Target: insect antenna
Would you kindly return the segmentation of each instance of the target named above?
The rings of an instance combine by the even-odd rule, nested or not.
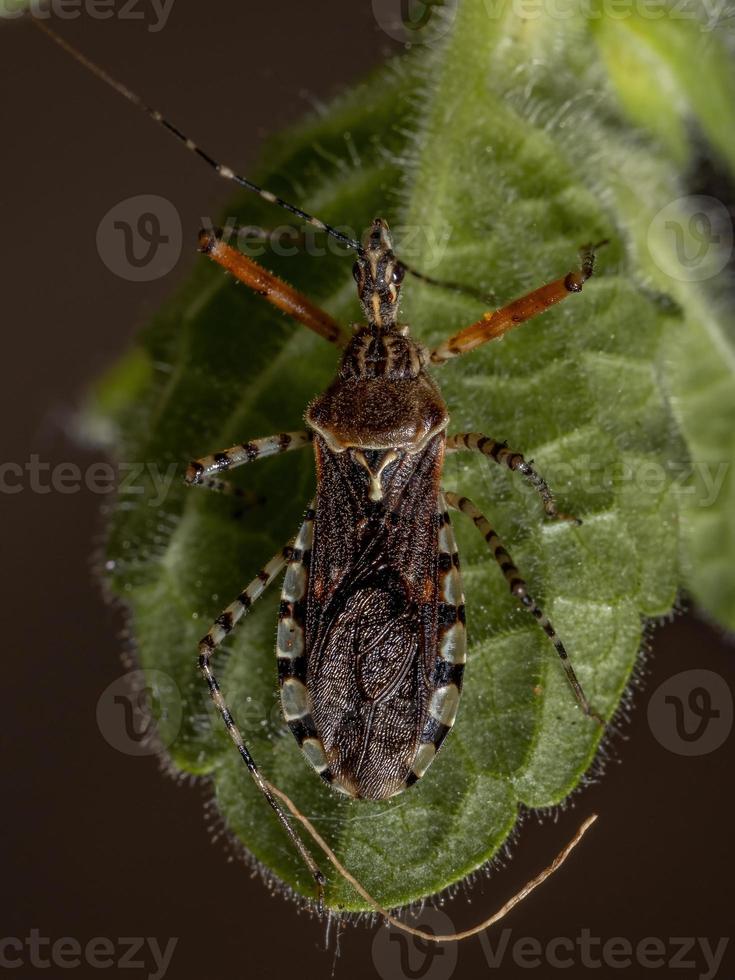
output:
[[[321,220],[288,202],[237,173],[230,167],[218,162],[157,110],[145,103],[138,95],[121,83],[37,18],[31,18],[34,24],[75,60],[128,101],[143,111],[147,116],[172,134],[182,143],[199,157],[221,177],[231,181],[256,194],[264,200],[280,207],[320,230],[325,232],[348,247],[362,254],[363,250],[361,243]]]
[[[405,261],[399,258],[399,262],[405,271],[416,279],[427,284],[470,296],[472,298],[478,300],[488,307],[495,303],[496,297],[494,291],[488,292],[460,283],[440,279],[421,272],[408,265]]]
[[[335,227],[312,215],[234,171],[231,167],[219,162],[190,138],[159,111],[150,106],[133,91],[110,75],[106,70],[90,59],[46,24],[35,18],[31,18],[33,23],[56,44],[86,69],[143,112],[152,120],[170,133],[201,159],[221,177],[231,181],[256,194],[262,199],[283,209],[314,227],[328,234],[349,248],[363,255],[364,249],[361,242],[348,236]],[[463,284],[444,281],[425,274],[413,268],[400,259],[400,264],[411,276],[430,285],[469,295],[487,305],[493,305],[496,296]]]

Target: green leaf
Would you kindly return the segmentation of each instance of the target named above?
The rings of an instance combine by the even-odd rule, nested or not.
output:
[[[596,3],[597,16],[591,23],[607,68],[623,108],[637,125],[658,136],[675,159],[685,166],[692,150],[690,126],[694,123],[735,173],[735,69],[721,33],[721,24],[733,14],[719,5],[680,4],[672,0],[640,0],[630,5],[624,18],[604,17],[605,2]]]
[[[709,459],[732,460],[732,345],[703,286],[669,274],[677,252],[655,220],[664,207],[687,192],[678,175],[687,137],[684,128],[643,131],[614,63],[622,40],[605,36],[605,59],[599,53],[600,25],[581,16],[520,18],[510,3],[466,0],[448,9],[433,42],[389,67],[276,145],[258,177],[268,187],[331,222],[362,228],[378,213],[394,227],[399,255],[428,273],[497,293],[498,305],[572,268],[583,242],[611,238],[585,291],[510,334],[437,372],[452,414],[451,431],[481,431],[522,450],[549,480],[562,507],[584,518],[583,527],[544,524],[538,499],[518,478],[484,460],[456,454],[446,464],[445,487],[468,494],[485,510],[565,641],[590,700],[609,717],[618,706],[640,648],[644,619],[668,613],[684,577],[727,622],[735,620],[731,483],[705,508],[676,481],[703,447]],[[548,807],[565,799],[595,758],[599,732],[578,711],[551,646],[533,621],[516,607],[480,536],[456,517],[468,602],[470,656],[458,722],[435,764],[415,787],[384,804],[350,801],[328,791],[306,763],[277,711],[274,641],[278,590],[257,604],[217,662],[221,686],[260,766],[309,815],[353,874],[386,907],[408,903],[455,883],[497,853],[515,824],[520,807]],[[268,498],[264,506],[234,521],[227,500],[174,483],[161,503],[149,469],[144,496],[121,495],[108,538],[109,587],[128,604],[142,667],[172,676],[184,701],[183,725],[175,728],[162,691],[161,736],[179,770],[211,777],[226,824],[261,864],[302,895],[314,894],[307,874],[249,779],[211,707],[195,668],[196,643],[213,619],[296,529],[314,487],[313,461],[307,452],[268,459],[236,472],[236,480]],[[203,261],[189,283],[146,329],[134,354],[103,383],[93,425],[113,435],[124,459],[182,473],[187,460],[256,436],[300,427],[304,408],[336,371],[337,353]],[[329,248],[323,257],[266,255],[263,261],[347,324],[359,317],[349,259]],[[403,313],[418,338],[430,344],[482,315],[474,299],[408,278]],[[247,224],[279,225],[283,217],[248,195],[227,210]],[[365,903],[331,872],[327,899],[332,908],[363,909]]]
[[[14,19],[22,17],[30,6],[30,0],[0,0],[0,19]]]

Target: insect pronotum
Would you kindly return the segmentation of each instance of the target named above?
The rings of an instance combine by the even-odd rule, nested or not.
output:
[[[558,510],[549,486],[522,454],[479,432],[448,434],[449,414],[438,387],[427,369],[471,351],[579,291],[593,272],[596,246],[583,246],[579,268],[484,316],[430,350],[410,336],[409,326],[396,318],[405,272],[432,282],[397,259],[387,222],[377,217],[360,242],[235,173],[205,152],[168,120],[38,21],[36,26],[223,176],[341,241],[356,253],[353,272],[365,319],[347,339],[341,326],[309,299],[208,231],[200,233],[199,249],[244,284],[343,351],[337,377],[305,410],[306,429],[254,439],[190,462],[185,482],[223,492],[233,489],[219,474],[269,455],[313,447],[318,488],[298,532],[223,611],[200,642],[198,665],[229,733],[256,784],[274,810],[314,879],[321,908],[324,877],[280,801],[284,801],[326,852],[332,853],[287,798],[262,776],[229,709],[214,672],[213,653],[284,568],[276,650],[282,714],[310,764],[331,788],[356,799],[383,800],[405,791],[426,773],[456,720],[466,658],[465,608],[459,558],[449,511],[464,513],[482,534],[513,595],[537,621],[555,649],[583,714],[605,726],[584,694],[564,646],[494,529],[471,499],[442,487],[442,469],[446,453],[475,452],[521,475],[538,492],[546,515],[553,520],[577,521]],[[557,866],[580,837],[582,831],[555,863],[530,885],[534,887]]]

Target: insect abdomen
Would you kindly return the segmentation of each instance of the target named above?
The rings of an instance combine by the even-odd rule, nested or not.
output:
[[[283,714],[305,755],[323,779],[347,795],[381,800],[401,792],[425,773],[454,722],[461,689],[466,649],[463,594],[456,545],[443,496],[439,494],[436,506],[434,579],[432,601],[417,615],[404,613],[403,635],[395,626],[403,604],[410,609],[395,573],[367,577],[349,597],[340,614],[349,628],[350,617],[368,616],[358,626],[354,648],[341,643],[336,656],[323,668],[330,672],[325,685],[309,683],[305,631],[305,601],[309,584],[314,512],[310,509],[300,530],[284,582],[279,619],[277,650]],[[381,646],[381,623],[390,629],[391,646]],[[324,703],[323,689],[328,692],[329,704]],[[347,671],[351,676],[337,683]]]
[[[440,524],[438,539],[438,615],[436,655],[431,683],[432,691],[428,714],[411,770],[406,779],[406,785],[411,785],[425,773],[454,723],[461,693],[466,653],[465,607],[458,551],[444,496],[441,492],[438,497],[437,513]]]
[[[327,762],[322,741],[317,732],[311,710],[311,701],[306,685],[306,661],[304,627],[304,615],[313,533],[314,510],[312,502],[294,543],[293,552],[285,575],[281,598],[277,636],[277,657],[282,710],[285,719],[307,758],[318,772],[323,775],[327,770]]]

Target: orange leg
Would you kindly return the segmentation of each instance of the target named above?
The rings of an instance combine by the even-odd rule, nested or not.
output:
[[[580,251],[580,268],[555,281],[545,285],[498,310],[486,313],[481,320],[455,334],[432,351],[430,356],[433,363],[438,364],[471,351],[488,341],[500,338],[513,327],[543,312],[551,306],[563,300],[571,293],[581,292],[584,283],[594,272],[595,250],[607,242],[601,242],[594,246],[584,246]]]
[[[288,314],[325,339],[340,346],[345,346],[347,339],[340,325],[329,315],[292,287],[257,263],[223,242],[212,231],[202,230],[199,237],[199,249],[207,255],[237,279],[261,295],[277,308]]]

